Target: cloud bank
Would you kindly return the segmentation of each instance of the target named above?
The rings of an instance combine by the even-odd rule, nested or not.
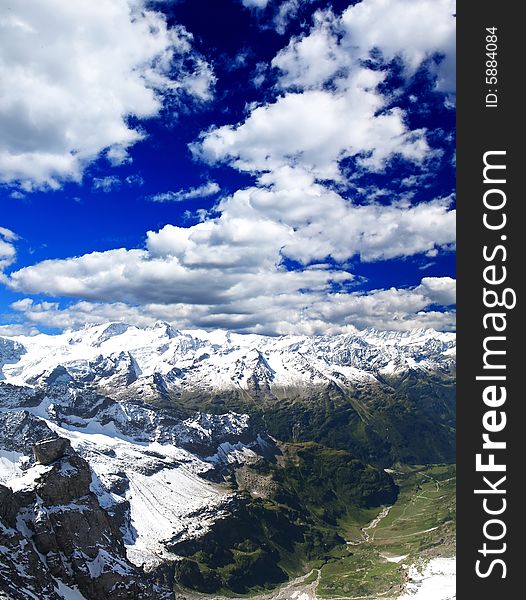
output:
[[[151,303],[135,306],[123,302],[101,303],[84,301],[76,302],[66,307],[61,307],[58,302],[36,302],[27,298],[12,305],[32,326],[56,327],[60,329],[77,328],[87,323],[101,323],[109,321],[123,321],[140,326],[149,325],[158,320],[167,320],[175,323],[182,328],[219,328],[272,335],[299,334],[313,335],[345,333],[368,327],[383,329],[409,330],[422,327],[443,330],[455,330],[455,315],[453,310],[445,311],[425,310],[437,302],[438,298],[433,288],[440,287],[443,294],[447,292],[449,301],[455,297],[455,281],[448,278],[424,278],[418,286],[406,289],[382,289],[369,292],[340,293],[329,295],[321,291],[312,295],[307,299],[299,293],[272,295],[268,290],[261,290],[261,296],[253,296],[245,302],[237,302],[221,305],[198,305],[185,303],[161,304]]]
[[[147,232],[141,247],[115,249],[42,262],[13,271],[3,280],[12,291],[67,300],[45,302],[24,298],[11,305],[30,324],[66,327],[117,319],[143,325],[157,319],[173,320],[180,327],[218,327],[263,333],[334,333],[370,326],[389,329],[407,329],[419,326],[454,329],[454,280],[448,277],[425,277],[406,287],[365,290],[360,264],[431,257],[453,250],[455,242],[454,195],[424,197],[375,187],[359,195],[350,184],[359,176],[381,174],[395,161],[411,166],[413,175],[406,179],[408,189],[432,176],[441,153],[431,145],[427,129],[411,127],[407,111],[385,87],[390,61],[399,61],[406,82],[421,68],[433,79],[434,93],[445,95],[453,92],[454,30],[453,3],[449,0],[365,0],[337,14],[328,9],[315,12],[311,27],[289,41],[272,59],[276,84],[260,103],[249,105],[242,121],[208,128],[190,145],[194,157],[211,169],[225,166],[251,176],[252,183],[220,198],[212,210],[199,212],[201,222],[187,227],[168,224]],[[127,114],[147,118],[160,114],[165,96],[181,89],[203,100],[209,97],[213,77],[207,65],[193,53],[190,35],[181,28],[168,28],[162,14],[146,10],[138,0],[102,1],[108,23],[101,27],[90,2],[80,3],[90,31],[102,37],[79,41],[79,64],[84,64],[87,43],[109,51],[108,70],[80,70],[97,102],[102,102],[104,84],[114,95],[114,102],[96,118],[88,109],[84,119],[68,103],[52,124],[58,156],[70,161],[35,170],[36,161],[24,161],[25,173],[0,166],[5,181],[24,180],[30,185],[56,185],[64,178],[80,178],[84,164],[104,151],[117,163],[143,134],[126,121]],[[221,191],[218,183],[210,181],[196,188],[152,194],[148,201],[175,202],[208,197]],[[34,121],[16,124],[28,128],[27,153],[35,150],[41,159],[52,142],[44,127],[39,137]],[[13,267],[15,238],[0,240],[0,267]],[[41,17],[24,13],[17,36],[29,35]],[[93,188],[109,192],[121,182],[109,176],[93,180]],[[171,76],[179,56],[194,57],[192,74],[179,67],[178,78]],[[64,132],[80,140],[85,131],[100,131],[100,118],[105,126],[103,134],[96,133],[77,149]],[[55,4],[76,35],[74,11],[56,0]],[[66,73],[58,79],[58,98],[80,74]],[[117,22],[124,24],[112,51],[104,44]],[[246,6],[263,9],[267,2],[243,1]],[[291,15],[298,3],[282,2]],[[43,110],[48,110],[45,84]],[[95,53],[94,65],[103,59]]]

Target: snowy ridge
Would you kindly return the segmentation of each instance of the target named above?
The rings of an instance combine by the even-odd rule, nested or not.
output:
[[[116,403],[110,407],[119,418],[102,423],[105,414],[90,418],[75,417],[59,424],[56,419],[58,399],[45,398],[37,406],[0,408],[0,421],[6,437],[0,441],[0,482],[14,491],[32,489],[42,474],[47,473],[48,467],[34,464],[30,444],[36,440],[53,436],[68,439],[75,451],[88,462],[92,471],[91,491],[97,495],[101,507],[118,516],[129,560],[136,565],[150,568],[173,556],[167,550],[168,544],[202,536],[215,521],[223,516],[233,496],[232,492],[208,479],[218,479],[215,471],[221,472],[222,466],[251,460],[268,441],[251,433],[248,415],[229,413],[222,415],[197,414],[193,417],[161,427],[155,419],[160,414],[150,408]],[[71,397],[65,394],[61,405],[67,407]],[[203,456],[185,448],[203,450]],[[247,444],[242,441],[253,436]],[[129,424],[135,418],[135,426]],[[148,429],[147,422],[154,425]]]
[[[5,356],[0,375],[7,382],[20,385],[92,384],[106,390],[127,388],[138,397],[167,394],[179,390],[271,389],[276,388],[322,384],[335,380],[350,384],[374,380],[378,375],[398,373],[410,370],[449,370],[455,363],[455,334],[422,329],[405,332],[381,332],[371,329],[352,334],[333,336],[291,336],[273,337],[217,331],[209,332],[202,330],[180,331],[161,321],[152,327],[140,328],[119,323],[90,326],[58,335],[19,336],[11,338],[0,338],[0,350]]]

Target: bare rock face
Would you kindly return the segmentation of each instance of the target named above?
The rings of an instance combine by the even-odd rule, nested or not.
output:
[[[90,489],[92,477],[88,463],[75,452],[68,440],[61,438],[42,440],[34,446],[33,451],[38,464],[26,472],[26,477],[34,479],[28,488],[14,491],[0,484],[0,590],[13,600],[37,597],[41,600],[57,600],[62,597],[56,593],[56,579],[71,587],[77,587],[87,600],[167,600],[172,597],[171,593],[154,585],[142,571],[127,560],[121,533],[117,524],[99,504],[97,497]]]
[[[56,437],[57,438],[42,440],[34,445],[33,449],[36,461],[43,465],[49,465],[67,454],[72,455],[71,443],[67,439]]]
[[[45,421],[35,416],[26,410],[21,409],[12,411],[0,412],[0,430],[2,434],[1,440],[3,449],[9,451],[15,451],[30,457],[33,451],[33,447],[37,442],[58,437],[56,433],[52,431]],[[0,386],[0,405],[9,409],[11,403],[3,402],[2,393],[6,391],[6,385]],[[20,398],[21,394],[18,390],[13,394],[13,398],[18,397],[20,401],[24,402],[24,397]]]
[[[9,488],[0,484],[0,599],[13,600],[25,600],[36,597],[43,600],[60,600],[60,596],[55,592],[54,583],[51,577],[31,540],[19,530],[19,526],[23,529],[23,523],[17,523],[24,499],[20,494],[16,494]]]

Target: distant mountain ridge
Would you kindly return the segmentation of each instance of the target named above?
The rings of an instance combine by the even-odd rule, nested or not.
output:
[[[0,339],[0,375],[5,381],[20,385],[28,384],[89,383],[106,389],[127,387],[130,392],[143,397],[179,390],[227,390],[259,388],[267,389],[324,384],[332,382],[350,385],[412,370],[447,372],[454,367],[456,344],[454,334],[421,329],[404,332],[383,332],[367,329],[357,333],[331,336],[290,336],[270,337],[251,334],[238,334],[220,330],[209,332],[203,330],[179,331],[167,323],[160,322],[152,327],[140,328],[120,323],[97,325],[56,335],[20,336]]]

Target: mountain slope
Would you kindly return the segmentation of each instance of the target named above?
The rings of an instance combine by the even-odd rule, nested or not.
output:
[[[455,424],[454,370],[455,336],[428,330],[397,333],[368,330],[351,335],[266,337],[225,332],[179,331],[165,323],[142,329],[115,322],[54,335],[0,338],[0,481],[6,494],[17,494],[24,481],[28,484],[25,494],[37,494],[38,478],[27,476],[40,468],[33,449],[45,440],[64,440],[89,470],[90,512],[100,510],[116,526],[108,536],[140,581],[144,570],[168,588],[182,585],[209,592],[247,591],[269,587],[302,572],[309,560],[322,559],[342,540],[338,534],[339,520],[359,516],[363,510],[395,501],[398,492],[391,477],[382,470],[396,462],[417,463],[448,462],[454,458]],[[27,550],[32,569],[44,571],[45,586],[39,592],[41,600],[54,600],[64,585],[88,589],[80,576],[60,576],[56,582],[45,560]],[[0,514],[4,528],[31,542],[33,533],[8,525]],[[0,555],[0,569],[13,570]]]
[[[1,508],[0,553],[0,572],[2,579],[0,586],[14,599],[36,598],[49,600],[62,598],[59,589],[69,584],[78,588],[83,595],[91,600],[126,600],[132,597],[138,600],[160,600],[174,597],[167,591],[155,586],[149,578],[129,561],[115,522],[102,508],[90,488],[92,476],[88,463],[76,453],[66,439],[55,437],[37,443],[34,447],[35,464],[26,470],[24,475],[11,482],[11,487],[0,485]]]

